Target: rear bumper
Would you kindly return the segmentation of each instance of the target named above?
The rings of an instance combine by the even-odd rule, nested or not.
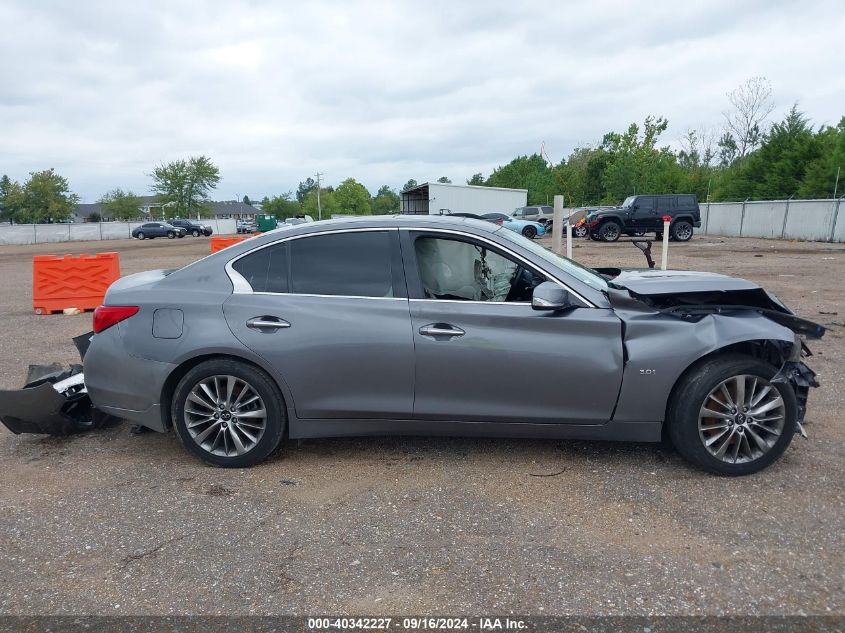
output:
[[[112,415],[130,420],[148,428],[159,431],[166,430],[161,416],[160,399],[166,380],[176,365],[141,358],[131,355],[125,350],[120,333],[121,323],[94,336],[84,359],[85,382],[91,402],[99,409]]]

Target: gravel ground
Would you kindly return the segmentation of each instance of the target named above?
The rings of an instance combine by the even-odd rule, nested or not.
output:
[[[716,478],[691,469],[673,452],[662,446],[582,442],[414,438],[311,440],[290,445],[276,459],[250,470],[215,470],[191,458],[173,435],[130,435],[126,425],[68,439],[16,436],[0,427],[0,614],[196,614],[435,613],[444,614],[843,614],[845,607],[843,480],[845,343],[845,245],[695,237],[691,243],[672,246],[670,266],[740,275],[766,285],[803,316],[828,325],[827,337],[811,346],[822,387],[811,394],[807,442],[797,438],[781,461],[760,475],[739,479]],[[0,247],[1,388],[19,388],[29,363],[76,360],[70,338],[89,330],[91,315],[37,317],[31,309],[31,254],[119,250],[123,273],[181,265],[208,253],[207,239]],[[577,242],[574,257],[589,265],[643,266],[644,258],[632,245]]]

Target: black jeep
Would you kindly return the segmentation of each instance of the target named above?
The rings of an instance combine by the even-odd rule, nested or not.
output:
[[[188,235],[191,235],[198,238],[200,235],[209,236],[213,233],[211,226],[203,225],[193,221],[184,219],[175,219],[170,222],[173,226],[184,228]]]
[[[672,194],[670,195],[642,195],[630,196],[618,207],[597,209],[586,216],[586,223],[591,237],[596,240],[615,241],[623,234],[633,236],[654,232],[657,240],[663,238],[663,216],[670,216],[672,219],[669,230],[671,239],[678,241],[688,241],[692,237],[694,227],[700,227],[701,223],[700,211],[695,194]]]

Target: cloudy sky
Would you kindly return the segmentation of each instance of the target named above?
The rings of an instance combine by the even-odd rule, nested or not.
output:
[[[844,18],[842,0],[669,2],[463,2],[453,1],[381,2],[86,1],[0,0],[0,171],[22,181],[30,171],[53,167],[69,179],[73,190],[90,202],[115,185],[148,194],[149,173],[157,163],[198,154],[208,155],[220,166],[223,179],[214,198],[261,197],[295,189],[298,182],[320,170],[331,185],[351,175],[374,192],[382,183],[398,187],[411,177],[423,182],[446,174],[456,183],[546,145],[553,160],[651,113],[667,116],[671,126],[664,140],[672,145],[689,127],[719,126],[727,92],[752,75],[763,75],[771,79],[778,116],[797,100],[815,124],[836,123],[845,112],[845,82],[842,78]]]

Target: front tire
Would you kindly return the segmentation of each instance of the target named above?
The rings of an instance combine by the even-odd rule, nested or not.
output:
[[[218,359],[203,362],[189,371],[176,386],[171,409],[174,427],[183,445],[201,459],[216,466],[237,468],[253,466],[269,457],[281,444],[287,424],[285,409],[282,397],[277,386],[265,372],[247,363],[229,359]]]
[[[170,239],[174,239],[176,236],[174,232],[170,231],[168,232],[167,233],[167,238]]]
[[[138,232],[136,237],[140,240],[144,240],[145,238],[145,236],[143,232]]]
[[[200,232],[197,230],[193,230],[192,232],[192,236],[194,237],[198,237],[200,236]]]
[[[795,433],[797,417],[797,403],[792,387],[787,383],[770,381],[779,370],[767,362],[747,356],[731,355],[706,360],[686,373],[675,387],[668,411],[667,419],[669,435],[676,450],[693,464],[708,472],[721,475],[740,476],[758,472],[776,461],[788,447]]]
[[[532,226],[525,226],[522,231],[522,235],[530,239],[534,239],[537,234],[537,230]]]
[[[583,238],[588,236],[588,228],[584,225],[580,225],[573,228],[573,235],[579,238]]]
[[[614,242],[619,238],[621,231],[620,225],[615,222],[609,221],[604,224],[599,230],[599,235],[603,241]]]

